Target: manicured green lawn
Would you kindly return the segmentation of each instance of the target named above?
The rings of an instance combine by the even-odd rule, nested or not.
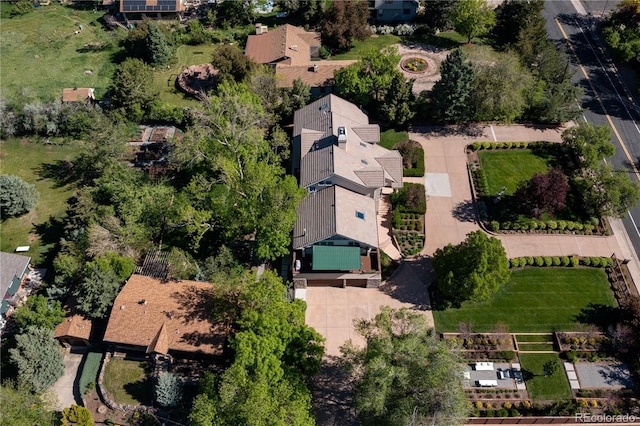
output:
[[[105,370],[104,385],[113,396],[118,403],[131,405],[150,404],[152,400],[152,387],[148,372],[148,364],[144,362],[133,361],[120,358],[111,358]]]
[[[43,176],[43,166],[52,165],[61,160],[71,160],[79,153],[79,147],[72,143],[60,146],[49,145],[25,140],[12,139],[7,141],[0,141],[0,173],[18,175],[26,181],[35,185],[40,197],[37,206],[26,214],[16,218],[10,218],[2,221],[0,235],[0,247],[2,251],[13,252],[17,246],[30,245],[31,249],[25,254],[32,257],[32,263],[37,265],[46,258],[47,252],[59,241],[61,230],[59,226],[51,227],[45,226],[51,218],[59,219],[63,216],[67,206],[66,202],[73,192],[73,188],[69,186],[58,187],[54,181]]]
[[[527,390],[531,399],[536,400],[564,400],[572,398],[569,384],[558,354],[519,354],[521,366],[526,382]],[[553,375],[546,377],[544,371],[543,366],[546,362],[554,360],[560,363],[558,368]],[[531,378],[527,379],[528,373],[532,374]]]
[[[519,343],[519,350],[524,351],[553,351],[554,349],[553,344],[541,343]]]
[[[118,43],[120,38],[125,35],[125,30],[107,31],[98,20],[105,13],[74,9],[70,6],[62,6],[53,2],[48,6],[42,6],[25,15],[9,18],[5,17],[1,19],[0,37],[2,41],[2,61],[0,61],[0,74],[2,78],[2,88],[8,94],[25,89],[28,94],[44,99],[61,97],[63,87],[95,87],[97,98],[103,96],[109,84],[116,66],[112,61],[112,56],[120,50]],[[103,49],[83,52],[81,48],[90,43],[102,43]],[[80,30],[80,24],[84,27],[79,34],[75,34],[75,30]],[[86,70],[91,70],[91,74],[85,74]]]
[[[550,342],[554,339],[553,338],[552,334],[534,335],[518,334],[516,337],[519,343],[524,342]]]
[[[391,129],[385,131],[380,133],[380,145],[388,149],[393,149],[393,147],[396,143],[408,140],[409,138],[408,133],[404,131],[398,131]]]
[[[170,69],[158,70],[154,73],[154,87],[160,94],[160,98],[163,102],[179,106],[196,106],[200,102],[192,97],[186,95],[176,88],[176,79],[180,72],[191,65],[197,65],[211,62],[212,58],[212,53],[215,48],[213,45],[204,45],[198,46],[182,45],[177,48],[176,55],[177,60]]]
[[[481,166],[487,178],[488,184],[488,193],[494,195],[501,191],[506,186],[506,195],[510,195],[514,193],[518,185],[521,181],[530,179],[534,174],[545,173],[549,167],[546,159],[535,154],[529,149],[523,149],[521,150],[500,150],[496,151],[484,150],[478,153],[480,160]]]
[[[333,56],[329,59],[338,60],[346,60],[361,59],[363,54],[372,49],[378,51],[394,44],[400,43],[401,39],[399,36],[388,34],[386,35],[374,36],[370,37],[363,41],[354,40],[354,47],[347,52]]]
[[[505,324],[510,332],[538,332],[571,331],[579,328],[575,318],[581,310],[591,303],[617,306],[609,287],[605,272],[601,269],[591,268],[528,268],[513,272],[510,280],[492,300],[483,303],[465,301],[459,309],[449,309],[442,311],[434,311],[436,329],[440,332],[456,332],[461,323],[472,323],[476,332],[492,332],[498,322]]]

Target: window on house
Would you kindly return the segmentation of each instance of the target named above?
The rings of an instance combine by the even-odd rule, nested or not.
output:
[[[365,214],[364,212],[356,211],[356,217],[362,220],[366,219],[365,218]]]

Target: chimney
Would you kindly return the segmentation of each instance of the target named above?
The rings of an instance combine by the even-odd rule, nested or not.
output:
[[[338,126],[338,144],[339,148],[346,150],[347,138],[347,134],[346,129],[344,126],[340,126],[339,128]]]
[[[268,27],[267,26],[260,23],[258,23],[255,25],[256,31],[256,35],[260,35],[265,33],[268,31]]]
[[[313,72],[316,73],[318,72],[318,64],[314,64],[313,67]]]

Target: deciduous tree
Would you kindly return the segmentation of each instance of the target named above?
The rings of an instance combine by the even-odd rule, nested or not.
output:
[[[552,216],[565,207],[566,199],[569,188],[566,177],[560,168],[552,168],[547,173],[534,175],[530,180],[521,183],[513,196],[526,214],[532,214],[539,218],[544,212]]]
[[[48,406],[42,399],[40,395],[35,394],[24,384],[15,384],[9,380],[4,380],[0,389],[0,401],[2,401],[2,416],[0,416],[0,426],[30,425],[51,425],[55,424],[56,417],[53,408]]]
[[[220,44],[215,50],[212,57],[212,65],[220,71],[220,78],[224,79],[229,78],[236,82],[242,82],[252,71],[257,64],[244,54],[244,52],[234,45],[226,44]]]
[[[433,330],[429,329],[422,314],[405,309],[397,310],[382,306],[381,312],[372,320],[358,320],[355,329],[366,341],[366,347],[360,349],[349,342],[341,348],[344,358],[343,363],[355,376],[356,390],[354,399],[356,408],[363,424],[421,424],[460,425],[466,420],[468,408],[462,387],[460,371],[460,359],[457,353],[444,342],[434,336]]]
[[[598,163],[605,157],[610,157],[615,154],[615,147],[611,141],[612,135],[610,127],[606,125],[595,126],[590,123],[580,121],[578,125],[569,128],[564,131],[562,135],[562,139],[564,144],[571,149],[576,158],[576,162],[580,168],[597,168]]]
[[[607,43],[611,46],[618,57],[623,61],[640,65],[640,0],[624,0],[618,4],[616,10],[613,11],[604,24],[603,32]]]
[[[436,273],[436,287],[443,305],[450,304],[456,306],[466,300],[475,300],[480,301],[487,300],[499,290],[510,279],[509,262],[501,242],[496,237],[489,237],[481,231],[475,231],[468,234],[465,240],[456,246],[449,244],[443,248],[436,250],[433,259],[433,267]]]
[[[432,90],[430,95],[434,117],[438,120],[447,123],[468,122],[472,118],[473,112],[471,106],[471,96],[475,79],[475,73],[473,65],[467,59],[467,55],[458,48],[448,55],[441,65],[441,79],[436,82]]]
[[[150,107],[151,103],[157,98],[158,94],[153,87],[153,72],[145,63],[138,59],[134,59],[128,58],[117,67],[110,89],[110,97],[113,107],[120,116],[131,121],[139,121]]]
[[[347,1],[341,0],[331,1],[331,4],[324,14],[324,18],[320,24],[323,44],[338,52],[347,50],[352,47],[354,40],[364,40],[371,35],[367,22],[369,15],[368,6],[368,2],[363,0],[355,0]]]
[[[25,332],[16,336],[16,347],[9,350],[11,361],[17,368],[19,380],[25,383],[36,393],[42,393],[48,388],[60,377],[64,374],[64,370],[63,359],[60,346],[53,336],[53,331],[49,329],[34,327],[29,327]]]
[[[457,32],[467,37],[467,42],[470,43],[475,38],[488,33],[495,23],[495,14],[492,8],[487,4],[486,0],[459,0],[451,12],[451,18],[453,25]]]
[[[0,176],[0,217],[5,217],[18,216],[28,212],[38,203],[39,195],[34,185],[26,182],[18,176],[4,174]]]
[[[53,330],[59,324],[64,320],[65,314],[60,302],[56,300],[49,301],[48,298],[42,295],[33,295],[27,299],[26,305],[20,306],[12,316],[21,330],[25,330],[31,326]]]

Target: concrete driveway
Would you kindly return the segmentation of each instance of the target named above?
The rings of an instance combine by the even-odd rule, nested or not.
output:
[[[65,354],[63,361],[65,369],[64,375],[55,382],[50,390],[57,395],[58,400],[58,404],[57,408],[59,411],[74,404],[81,404],[80,398],[75,387],[76,381],[81,373],[79,368],[82,362],[84,354],[80,353],[72,353],[70,352]]]
[[[318,331],[325,339],[326,356],[337,356],[341,354],[339,348],[350,338],[356,345],[363,346],[365,342],[355,331],[354,321],[360,319],[372,319],[379,313],[382,306],[388,306],[399,309],[404,307],[413,309],[421,313],[425,316],[428,325],[433,326],[433,318],[432,313],[429,309],[429,298],[426,285],[426,277],[423,271],[427,269],[418,261],[404,261],[394,275],[380,288],[340,287],[307,287],[306,292],[306,324]]]

